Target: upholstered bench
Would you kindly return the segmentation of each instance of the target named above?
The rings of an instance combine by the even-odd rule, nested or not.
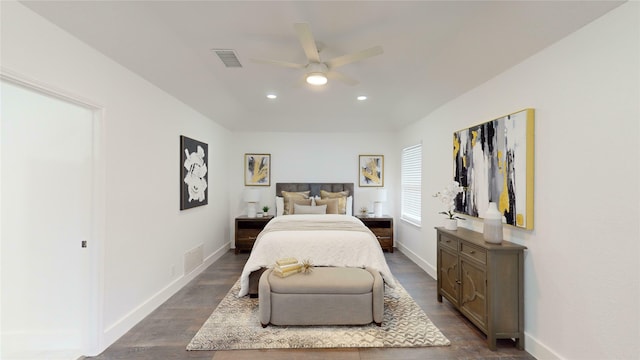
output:
[[[375,322],[379,327],[382,323],[384,308],[384,286],[382,278],[378,271],[371,269],[336,267],[316,267],[309,273],[301,273],[283,278],[275,275],[270,268],[262,274],[259,281],[259,304],[260,322],[264,328],[270,323],[276,325],[362,325]]]

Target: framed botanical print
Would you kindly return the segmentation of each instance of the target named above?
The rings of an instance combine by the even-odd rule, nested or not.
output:
[[[359,187],[384,187],[384,155],[359,155]]]
[[[184,136],[180,136],[180,210],[183,210],[208,204],[208,177],[207,173],[208,157],[208,144]]]
[[[245,186],[270,186],[270,174],[271,160],[270,162],[271,154],[252,154],[246,153],[244,157],[244,170]]]

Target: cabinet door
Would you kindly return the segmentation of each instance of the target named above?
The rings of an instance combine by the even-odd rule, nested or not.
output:
[[[460,310],[478,326],[486,332],[487,311],[486,306],[486,275],[485,268],[465,259],[462,255],[460,259],[461,280],[461,287]]]
[[[458,257],[456,253],[447,250],[439,246],[440,267],[438,276],[440,280],[440,293],[447,298],[454,306],[458,307],[458,294],[459,290],[458,281]]]

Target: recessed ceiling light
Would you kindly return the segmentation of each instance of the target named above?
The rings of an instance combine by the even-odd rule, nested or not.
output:
[[[277,95],[273,94],[267,94],[266,96],[267,98],[272,100],[277,98]]]
[[[363,101],[367,99],[367,96],[363,95],[359,95],[357,98],[357,100],[362,101]]]

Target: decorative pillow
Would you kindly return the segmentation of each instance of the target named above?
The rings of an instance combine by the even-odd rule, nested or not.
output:
[[[321,199],[315,200],[315,202],[316,206],[325,205],[326,205],[326,214],[338,214],[338,211],[339,199],[335,198],[330,198],[326,199]]]
[[[293,214],[294,208],[293,210],[294,201],[298,200],[302,200],[309,199],[309,195],[310,191],[299,192],[295,192],[281,191],[284,199],[284,208],[283,215]],[[310,205],[310,201],[309,204],[304,205]]]
[[[347,191],[335,192],[329,192],[321,189],[320,194],[322,199],[335,198],[339,199],[338,206],[338,213],[341,214],[346,214],[346,204],[347,196],[349,196],[349,192]]]
[[[346,215],[351,216],[353,216],[353,198],[352,196],[348,196],[347,198],[346,209]]]
[[[290,215],[295,214],[295,205],[308,206],[312,206],[311,199],[292,199],[290,202],[290,210],[285,214]]]
[[[326,214],[327,209],[327,205],[319,205],[313,206],[301,205],[295,202],[294,207],[294,213],[297,214]]]

